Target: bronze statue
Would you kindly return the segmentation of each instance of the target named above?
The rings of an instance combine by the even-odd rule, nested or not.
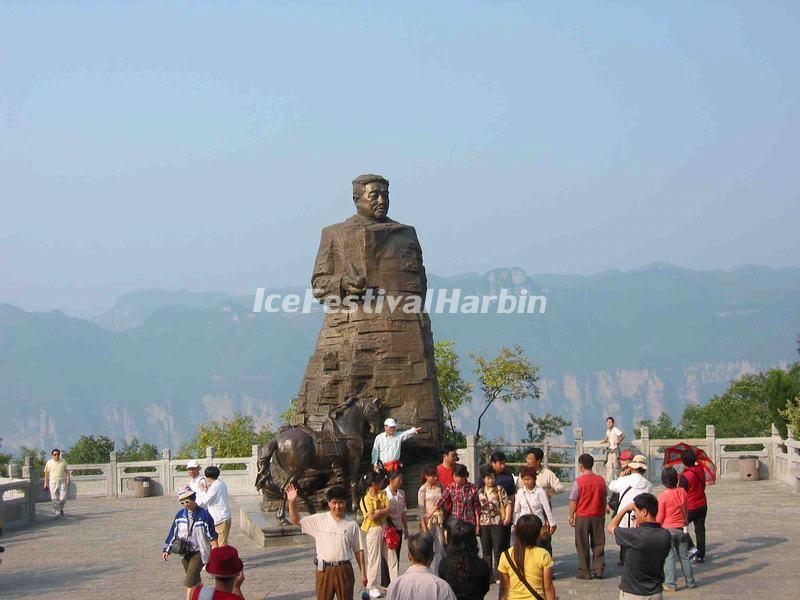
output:
[[[341,479],[353,491],[364,449],[373,439],[362,439],[359,419],[368,419],[376,434],[384,417],[392,417],[405,426],[418,425],[421,433],[404,444],[403,451],[405,465],[414,465],[406,480],[414,481],[415,472],[439,447],[442,437],[442,421],[434,359],[434,349],[429,317],[424,310],[427,281],[415,228],[389,220],[389,182],[379,174],[358,176],[353,182],[353,199],[357,213],[343,222],[324,228],[312,275],[313,294],[327,309],[314,353],[307,366],[297,399],[298,410],[293,427],[279,432],[277,438],[261,449],[257,487],[263,491],[265,510],[270,497],[281,500],[277,518],[285,521],[285,486],[293,482],[311,511],[314,505],[308,496],[337,481],[336,465],[342,467]],[[284,472],[282,485],[275,484],[272,469]],[[346,412],[356,407],[361,411],[357,414]],[[308,480],[313,471],[318,476]]]
[[[342,481],[350,484],[353,511],[357,507],[357,486],[359,482],[359,467],[362,457],[364,444],[363,437],[365,424],[374,435],[380,428],[380,402],[376,399],[361,399],[351,398],[335,411],[325,420],[320,431],[314,431],[305,426],[285,427],[267,444],[262,446],[259,456],[259,474],[256,481],[256,488],[281,496],[281,503],[276,516],[281,523],[289,524],[285,516],[286,502],[285,489],[290,482],[296,486],[310,513],[316,512],[308,490],[299,485],[299,479],[308,475],[307,471],[329,475],[337,466],[341,469]],[[275,459],[286,475],[280,487],[273,479],[272,463]]]
[[[315,297],[324,303],[355,299],[348,310],[331,310],[326,315],[314,354],[309,361],[298,395],[299,416],[313,429],[318,429],[330,410],[351,396],[379,398],[386,414],[406,426],[419,425],[422,433],[407,444],[409,456],[437,449],[441,442],[442,422],[434,362],[433,341],[429,318],[423,309],[427,283],[420,245],[414,228],[389,219],[389,182],[380,175],[367,174],[353,180],[353,199],[357,213],[343,222],[323,228],[311,281]],[[407,310],[415,301],[417,310]],[[383,294],[383,303],[376,298]]]

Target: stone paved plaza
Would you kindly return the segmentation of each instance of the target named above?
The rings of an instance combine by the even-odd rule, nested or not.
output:
[[[0,598],[6,600],[25,598],[69,600],[122,599],[183,599],[180,560],[164,563],[159,552],[178,502],[167,498],[129,499],[80,499],[69,503],[65,520],[53,520],[46,504],[39,505],[40,514],[34,527],[7,533],[0,542],[7,547],[0,570]],[[696,590],[682,590],[673,596],[685,599],[800,599],[797,559],[800,554],[800,497],[776,481],[745,482],[727,481],[709,488],[708,551],[707,562],[695,568],[699,586]],[[298,600],[313,598],[312,546],[299,546],[270,550],[261,549],[238,531],[238,513],[236,509],[231,543],[239,548],[246,565],[245,597],[251,599]],[[563,493],[555,509],[560,525],[555,539],[556,587],[559,598],[616,598],[618,581],[617,547],[609,543],[607,555],[607,579],[587,582],[575,580],[576,560],[571,530],[566,523],[567,507]],[[495,599],[498,594],[494,586],[486,598]]]

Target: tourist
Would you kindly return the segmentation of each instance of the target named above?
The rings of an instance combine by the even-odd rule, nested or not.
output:
[[[417,497],[420,528],[423,533],[429,533],[433,536],[434,548],[434,557],[432,567],[433,572],[438,572],[438,567],[444,555],[444,536],[443,529],[445,520],[442,509],[434,510],[435,505],[443,493],[443,488],[438,479],[438,468],[433,465],[427,465],[423,471],[421,485]],[[433,509],[433,517],[427,519],[427,513]]]
[[[551,535],[555,533],[557,526],[547,493],[538,484],[535,468],[526,466],[522,469],[520,478],[523,483],[523,489],[517,493],[514,505],[513,523],[516,524],[521,516],[528,514],[533,514],[539,518],[542,524],[539,540],[539,545],[552,555]]]
[[[703,563],[705,558],[706,542],[705,522],[708,508],[705,490],[706,484],[705,473],[702,466],[696,464],[696,454],[691,448],[683,452],[681,460],[684,467],[679,480],[679,486],[687,491],[688,522],[694,524],[697,543],[696,547],[690,553],[694,562]],[[689,543],[693,544],[690,538]]]
[[[503,541],[505,528],[511,524],[512,514],[512,507],[504,488],[496,484],[495,472],[490,466],[484,465],[481,470],[483,485],[479,490],[480,512],[480,535],[482,554],[491,571],[494,581],[500,580],[497,568],[502,550],[501,545]]]
[[[437,468],[438,479],[440,484],[445,488],[453,483],[453,470],[455,467],[459,458],[455,446],[451,444],[445,444],[442,450],[442,462]]]
[[[397,546],[394,550],[388,549],[390,553],[395,552],[397,559],[394,565],[394,571],[390,570],[387,562],[381,560],[381,582],[383,586],[388,586],[390,582],[399,577],[399,564],[403,538],[407,538],[409,533],[407,515],[407,510],[404,491],[401,489],[403,485],[403,474],[396,470],[391,472],[388,477],[389,483],[384,490],[389,503],[389,512],[387,517],[397,530],[399,535],[399,541]]]
[[[60,450],[56,448],[52,450],[50,459],[46,462],[44,470],[43,485],[45,491],[49,489],[53,508],[56,518],[63,517],[64,513],[64,508],[67,498],[70,481],[70,475],[67,461],[62,458]]]
[[[430,572],[429,568],[434,556],[432,536],[430,534],[416,533],[409,537],[407,545],[408,549],[408,558],[411,564],[405,573],[396,580],[392,582],[387,591],[387,600],[457,600],[448,583]]]
[[[315,563],[316,567],[315,580],[317,600],[352,600],[354,591],[355,578],[351,560],[355,557],[359,566],[361,587],[367,587],[367,579],[362,539],[358,525],[354,520],[346,518],[345,512],[348,498],[345,488],[337,485],[330,488],[326,494],[329,511],[300,518],[297,508],[297,490],[293,484],[289,484],[286,489],[289,519],[295,525],[299,524],[303,533],[314,538],[316,547]]]
[[[397,434],[397,422],[392,418],[387,418],[384,422],[384,431],[376,436],[373,445],[372,453],[371,457],[374,470],[379,471],[379,463],[382,463],[384,470],[388,473],[394,471],[399,470],[401,466],[400,459],[402,442],[418,434],[423,429],[420,427],[414,427]]]
[[[528,514],[522,516],[516,524],[514,547],[504,551],[501,557],[499,568],[501,576],[499,595],[500,600],[530,600],[537,597],[555,600],[556,594],[553,582],[553,562],[551,554],[537,545],[542,525],[541,521],[536,515]]]
[[[445,525],[448,530],[452,529],[458,521],[464,521],[468,523],[474,528],[476,535],[480,535],[480,504],[476,486],[468,482],[469,473],[465,465],[456,465],[453,470],[454,482],[444,490],[443,494],[426,516],[427,519],[431,519],[435,512],[447,503],[452,503],[452,508]]]
[[[556,494],[561,493],[566,489],[563,484],[555,473],[543,465],[544,454],[543,449],[536,447],[529,449],[526,455],[526,466],[533,467],[536,472],[536,484],[546,491],[548,497],[552,497]],[[523,484],[520,477],[517,482],[517,490],[523,489]]]
[[[208,482],[204,476],[200,472],[200,464],[196,459],[192,459],[187,462],[187,470],[189,477],[188,487],[189,487],[197,494],[208,491]]]
[[[619,600],[661,599],[664,581],[663,569],[665,560],[671,549],[671,535],[657,523],[658,501],[650,492],[639,495],[614,516],[607,530],[614,535],[618,544],[627,548],[625,561],[619,586],[620,590]],[[636,514],[636,527],[620,527],[620,523],[628,512],[632,511]]]
[[[506,468],[507,458],[504,452],[500,451],[496,451],[491,454],[489,463],[495,473],[495,477],[497,485],[501,486],[506,492],[509,501],[513,506],[516,490],[516,485],[513,474]],[[504,550],[510,546],[511,532],[511,524],[503,527],[503,538],[501,542],[500,551]]]
[[[688,589],[696,587],[692,566],[688,556],[688,535],[687,531],[688,503],[688,495],[683,488],[678,487],[678,473],[674,468],[668,467],[662,470],[661,480],[666,489],[658,497],[658,507],[657,522],[671,534],[671,548],[664,565],[664,591],[677,591],[676,564],[679,560]]]
[[[600,444],[606,447],[606,481],[611,481],[617,477],[618,469],[618,461],[619,447],[626,435],[620,429],[615,426],[615,421],[613,417],[609,416],[606,420],[607,429],[604,437]]]
[[[382,487],[384,479],[372,470],[366,475],[365,480],[368,488],[360,503],[361,509],[364,516],[361,528],[366,537],[366,563],[367,581],[366,586],[370,597],[375,598],[382,596],[383,592],[380,585],[380,571],[381,559],[385,560],[391,572],[397,572],[397,555],[393,552],[389,552],[384,536],[384,527],[389,510],[387,496]]]
[[[653,484],[644,477],[647,467],[647,458],[643,455],[635,455],[631,461],[627,464],[625,472],[630,473],[611,481],[608,485],[608,490],[617,496],[615,503],[617,507],[617,513],[634,500],[637,495],[644,493],[653,493]],[[620,522],[620,527],[635,527],[635,515],[630,511]],[[625,547],[621,545],[618,566],[623,565],[625,558]]]
[[[190,600],[243,600],[244,596],[241,589],[242,584],[245,578],[243,570],[243,564],[236,549],[231,546],[211,548],[209,560],[206,566],[206,572],[214,577],[215,583],[214,588],[197,586],[193,589]]]
[[[458,600],[482,600],[490,588],[493,570],[492,566],[478,556],[478,545],[472,526],[462,521],[457,524],[450,532],[446,554],[437,571],[439,576],[449,584]]]
[[[170,553],[180,554],[185,573],[184,582],[186,589],[186,598],[190,599],[193,587],[201,585],[201,571],[203,567],[209,560],[211,549],[218,546],[217,537],[213,519],[208,511],[197,505],[195,492],[187,486],[179,490],[178,497],[182,508],[176,513],[162,551],[164,561],[168,560]]]
[[[218,535],[218,542],[219,546],[227,545],[231,524],[231,511],[226,482],[219,479],[221,470],[215,466],[205,467],[204,474],[208,484],[207,491],[198,493],[197,502],[201,507],[206,508],[213,517]]]
[[[592,472],[594,460],[590,454],[581,454],[578,459],[580,473],[570,494],[569,524],[575,529],[575,543],[578,556],[578,579],[603,578],[604,556],[605,535],[604,528],[606,496],[606,487],[605,480]],[[590,549],[592,558],[591,571],[590,568]]]

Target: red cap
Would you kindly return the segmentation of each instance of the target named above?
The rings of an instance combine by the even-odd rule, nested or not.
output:
[[[208,562],[206,566],[206,571],[212,575],[222,577],[232,577],[239,574],[243,569],[243,563],[239,557],[238,552],[233,546],[225,546],[212,548]]]
[[[628,449],[626,449],[620,454],[619,459],[619,460],[624,461],[631,461],[634,459],[635,455],[632,450]]]

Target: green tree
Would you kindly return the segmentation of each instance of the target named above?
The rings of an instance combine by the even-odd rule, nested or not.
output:
[[[471,396],[473,386],[463,380],[459,366],[459,359],[454,347],[454,342],[449,340],[444,340],[434,343],[434,357],[436,366],[439,391],[439,395],[445,418],[449,426],[449,431],[445,436],[446,441],[457,445],[461,442],[465,442],[465,437],[461,432],[457,431],[453,423],[453,415]]]
[[[634,428],[635,438],[641,439],[641,430],[643,426],[649,427],[649,438],[672,439],[682,437],[682,433],[679,427],[674,424],[671,418],[667,413],[662,411],[655,423],[652,419],[645,419],[638,422]],[[705,435],[705,431],[703,427],[703,436]]]
[[[522,440],[523,443],[528,442],[535,444],[542,442],[549,437],[558,437],[562,435],[565,428],[572,424],[561,416],[553,415],[548,413],[538,418],[529,412],[526,426],[527,438]]]
[[[0,465],[8,465],[12,460],[12,455],[7,453],[4,453],[0,452]],[[0,447],[2,447],[2,438],[0,438]]]
[[[41,472],[46,462],[44,458],[45,455],[43,450],[39,448],[31,448],[23,445],[19,447],[18,456],[18,461],[20,465],[24,465],[25,459],[30,457],[31,461],[31,467]]]
[[[159,456],[158,448],[154,445],[149,443],[142,443],[138,438],[134,437],[130,441],[123,444],[122,448],[118,451],[117,456],[118,461],[124,462],[147,461],[157,460]]]
[[[251,455],[251,444],[261,445],[269,441],[275,434],[271,431],[264,428],[256,430],[255,419],[251,416],[246,416],[237,412],[229,419],[208,422],[200,425],[197,432],[193,438],[181,447],[180,455],[184,458],[205,456],[205,448],[212,445],[215,449],[215,455],[219,457],[245,457]]]
[[[772,422],[776,424],[782,436],[786,437],[786,421],[783,414],[789,402],[800,394],[800,363],[795,363],[786,371],[779,369],[771,369],[765,374],[763,382],[764,391],[767,401],[767,411]]]
[[[82,435],[74,445],[64,453],[64,457],[70,464],[89,464],[108,463],[110,459],[110,453],[115,450],[115,441],[105,436],[90,436]]]
[[[721,437],[744,437],[769,435],[771,421],[767,408],[767,398],[764,385],[765,375],[761,373],[747,374],[732,382],[723,394],[713,396],[704,406],[690,405],[685,408],[681,420],[680,429],[684,437],[690,438],[705,437],[705,426],[713,423],[716,427],[716,436]]]
[[[512,348],[502,347],[496,357],[491,359],[480,353],[470,355],[475,363],[474,371],[480,388],[483,394],[485,405],[478,418],[475,436],[476,444],[480,439],[480,432],[483,416],[497,399],[504,403],[510,403],[523,400],[530,397],[538,399],[540,395],[540,390],[538,386],[539,368],[524,356],[523,350],[519,345]]]
[[[287,409],[280,414],[279,418],[282,424],[291,424],[292,419],[298,412],[297,397],[292,397],[288,406]]]
[[[800,435],[800,396],[798,396],[788,403],[786,408],[782,411],[782,415],[787,425],[794,429],[795,436]]]

